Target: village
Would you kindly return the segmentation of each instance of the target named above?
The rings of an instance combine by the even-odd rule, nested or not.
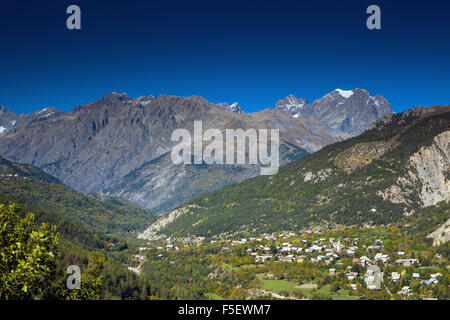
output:
[[[424,258],[426,263],[422,263],[422,258],[413,251],[399,250],[392,246],[390,239],[349,237],[327,237],[309,229],[299,234],[291,233],[270,234],[233,240],[217,240],[189,245],[167,239],[165,243],[152,248],[148,247],[141,247],[137,256],[142,263],[146,251],[154,251],[153,259],[170,259],[176,252],[186,250],[192,246],[200,248],[214,247],[219,249],[216,256],[221,256],[225,266],[230,270],[254,270],[256,278],[262,283],[261,288],[265,288],[264,293],[276,298],[295,298],[291,293],[298,289],[307,293],[316,290],[321,286],[328,292],[332,286],[337,291],[346,292],[345,297],[363,299],[371,295],[381,295],[385,298],[405,299],[420,296],[424,299],[435,300],[435,289],[440,283],[443,276],[438,261],[445,262],[440,254],[435,254],[431,264],[429,257]],[[303,266],[305,270],[311,269],[314,276],[306,275],[293,275],[289,270],[297,270],[298,266]],[[282,272],[271,271],[281,269],[286,270]],[[278,290],[271,291],[271,285]],[[319,274],[313,270],[320,270]],[[274,267],[281,264],[283,267]],[[280,295],[280,290],[285,295]]]

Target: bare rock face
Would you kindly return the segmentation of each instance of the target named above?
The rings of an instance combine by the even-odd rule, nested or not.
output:
[[[28,115],[22,114],[16,114],[16,113],[6,109],[3,105],[0,105],[0,136],[5,135],[16,127],[17,127],[27,119]]]
[[[430,147],[424,148],[412,156],[410,160],[411,165],[417,172],[417,178],[422,186],[419,194],[424,206],[428,206],[433,205],[443,200],[450,200],[450,181],[449,177],[450,169],[450,131],[446,131],[435,137],[434,142]]]
[[[112,183],[143,164],[167,152],[171,146],[170,136],[174,129],[193,126],[193,120],[204,119],[210,126],[223,125],[230,119],[221,116],[221,110],[200,97],[183,98],[168,96],[160,96],[156,98],[149,96],[133,99],[122,93],[112,93],[97,101],[74,109],[70,112],[61,112],[46,109],[42,114],[35,113],[19,127],[0,138],[1,155],[10,160],[36,165],[58,178],[66,184],[82,192],[100,192]]]
[[[435,231],[428,235],[427,238],[429,238],[433,239],[433,245],[436,246],[443,244],[449,241],[450,239],[450,219],[449,219],[440,227]]]
[[[399,177],[396,183],[386,190],[379,193],[384,199],[388,199],[395,203],[408,203],[408,199],[413,192],[417,192],[423,207],[434,205],[441,201],[450,199],[450,181],[449,177],[450,169],[450,131],[445,131],[435,137],[431,146],[426,147],[422,147],[419,151],[412,155],[406,165],[408,169],[406,175]]]
[[[184,207],[177,209],[162,217],[148,228],[144,231],[138,235],[137,239],[156,240],[160,239],[164,236],[157,235],[157,232],[164,228],[164,227],[168,225],[181,215],[188,213],[191,206],[184,206]]]
[[[296,97],[295,95],[289,95],[283,99],[278,101],[275,108],[276,109],[280,111],[290,115],[297,118],[301,115],[302,111],[306,106],[307,108],[307,103],[306,99]]]
[[[307,105],[305,99],[300,99],[292,95],[288,96],[284,99],[277,102],[276,109],[298,118],[308,118],[320,121],[330,127],[344,132],[353,136],[358,135],[367,130],[372,123],[392,113],[391,107],[388,101],[383,97],[379,95],[373,97],[365,90],[356,88],[352,90],[345,90],[337,89]]]

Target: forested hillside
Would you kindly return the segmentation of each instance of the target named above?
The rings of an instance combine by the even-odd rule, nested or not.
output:
[[[36,273],[38,281],[24,280],[29,286],[21,293],[13,288],[5,272],[5,287],[1,290],[0,295],[7,299],[88,299],[97,298],[120,299],[148,299],[151,295],[151,285],[126,268],[125,264],[130,263],[129,258],[132,252],[137,252],[137,246],[133,241],[138,231],[143,229],[148,221],[154,219],[154,214],[124,200],[110,197],[102,199],[98,196],[84,195],[69,188],[61,183],[55,178],[32,166],[14,163],[0,158],[0,205],[2,205],[2,219],[9,219],[7,224],[27,225],[22,230],[22,237],[18,232],[18,227],[13,230],[4,229],[8,238],[2,238],[3,241],[15,240],[8,246],[23,242],[28,247],[34,229],[38,230],[41,223],[54,228],[54,234],[61,235],[47,249],[52,259],[45,265],[28,266],[24,273]],[[66,270],[69,265],[78,265],[83,272],[83,290],[79,292],[69,292],[65,285],[67,276]],[[33,218],[25,223],[19,222],[15,216],[25,219],[31,212]],[[10,260],[10,267],[19,261],[15,261],[10,253],[5,252],[5,256]],[[50,273],[43,273],[44,267],[49,269]],[[36,286],[40,286],[42,290],[37,290]],[[10,207],[11,202],[16,205]]]

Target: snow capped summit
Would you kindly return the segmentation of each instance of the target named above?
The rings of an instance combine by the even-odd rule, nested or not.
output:
[[[296,118],[300,116],[300,114],[301,110],[307,106],[307,102],[306,99],[296,97],[296,96],[291,94],[280,100],[276,103],[276,105],[275,109],[288,114]]]
[[[240,114],[244,113],[243,109],[241,107],[238,102],[234,102],[233,104],[229,105],[225,102],[226,103],[219,103],[216,105],[227,110]]]
[[[37,112],[37,114],[41,114],[47,111],[48,109],[48,107],[45,108]]]
[[[392,112],[389,102],[383,97],[379,95],[372,97],[366,90],[357,88],[350,90],[344,90],[338,88],[309,104],[308,106],[305,99],[300,99],[292,94],[277,102],[275,109],[290,115],[296,118],[307,118],[317,120],[322,122],[333,129],[339,130],[352,135],[358,135],[367,129],[370,124]]]
[[[15,112],[8,110],[5,106],[1,105],[0,105],[0,133],[4,134],[4,135],[9,131],[22,123],[27,119],[29,115],[23,114],[16,114]]]
[[[342,97],[347,98],[351,97],[353,94],[353,90],[349,90],[335,89],[335,91],[339,93]]]
[[[62,112],[62,111],[50,106],[38,111],[36,111],[31,115],[35,118],[41,118],[39,119],[47,118],[56,114],[58,114]]]
[[[154,96],[150,95],[144,95],[132,100],[133,105],[138,105],[144,106],[150,104],[155,98]]]

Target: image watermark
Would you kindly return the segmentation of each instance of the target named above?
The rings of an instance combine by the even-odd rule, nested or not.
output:
[[[367,8],[366,13],[371,15],[367,18],[366,25],[369,30],[375,30],[373,29],[380,30],[381,28],[381,10],[379,6],[375,5],[371,5]]]
[[[383,273],[378,266],[374,265],[370,265],[367,270],[366,276],[365,280],[367,288],[371,290],[377,290],[381,289],[381,284],[383,281]]]
[[[179,143],[173,147],[171,154],[171,158],[174,164],[217,164],[242,165],[246,164],[255,165],[260,165],[260,175],[272,175],[278,173],[279,163],[279,129],[254,129],[250,128],[245,131],[242,129],[225,129],[225,140],[223,131],[216,129],[208,129],[204,132],[202,121],[194,121],[194,131],[192,136],[188,129],[177,129],[172,132],[171,141],[175,141]],[[204,143],[209,143],[205,146],[204,147]],[[270,154],[269,151],[269,143],[270,145]]]
[[[70,275],[67,279],[66,284],[68,289],[72,290],[73,289],[80,289],[81,287],[81,270],[79,266],[75,265],[71,265],[67,267],[66,273]]]
[[[79,6],[75,5],[71,5],[67,7],[66,12],[66,13],[71,15],[66,19],[66,27],[70,30],[80,30],[81,28],[81,10]]]

